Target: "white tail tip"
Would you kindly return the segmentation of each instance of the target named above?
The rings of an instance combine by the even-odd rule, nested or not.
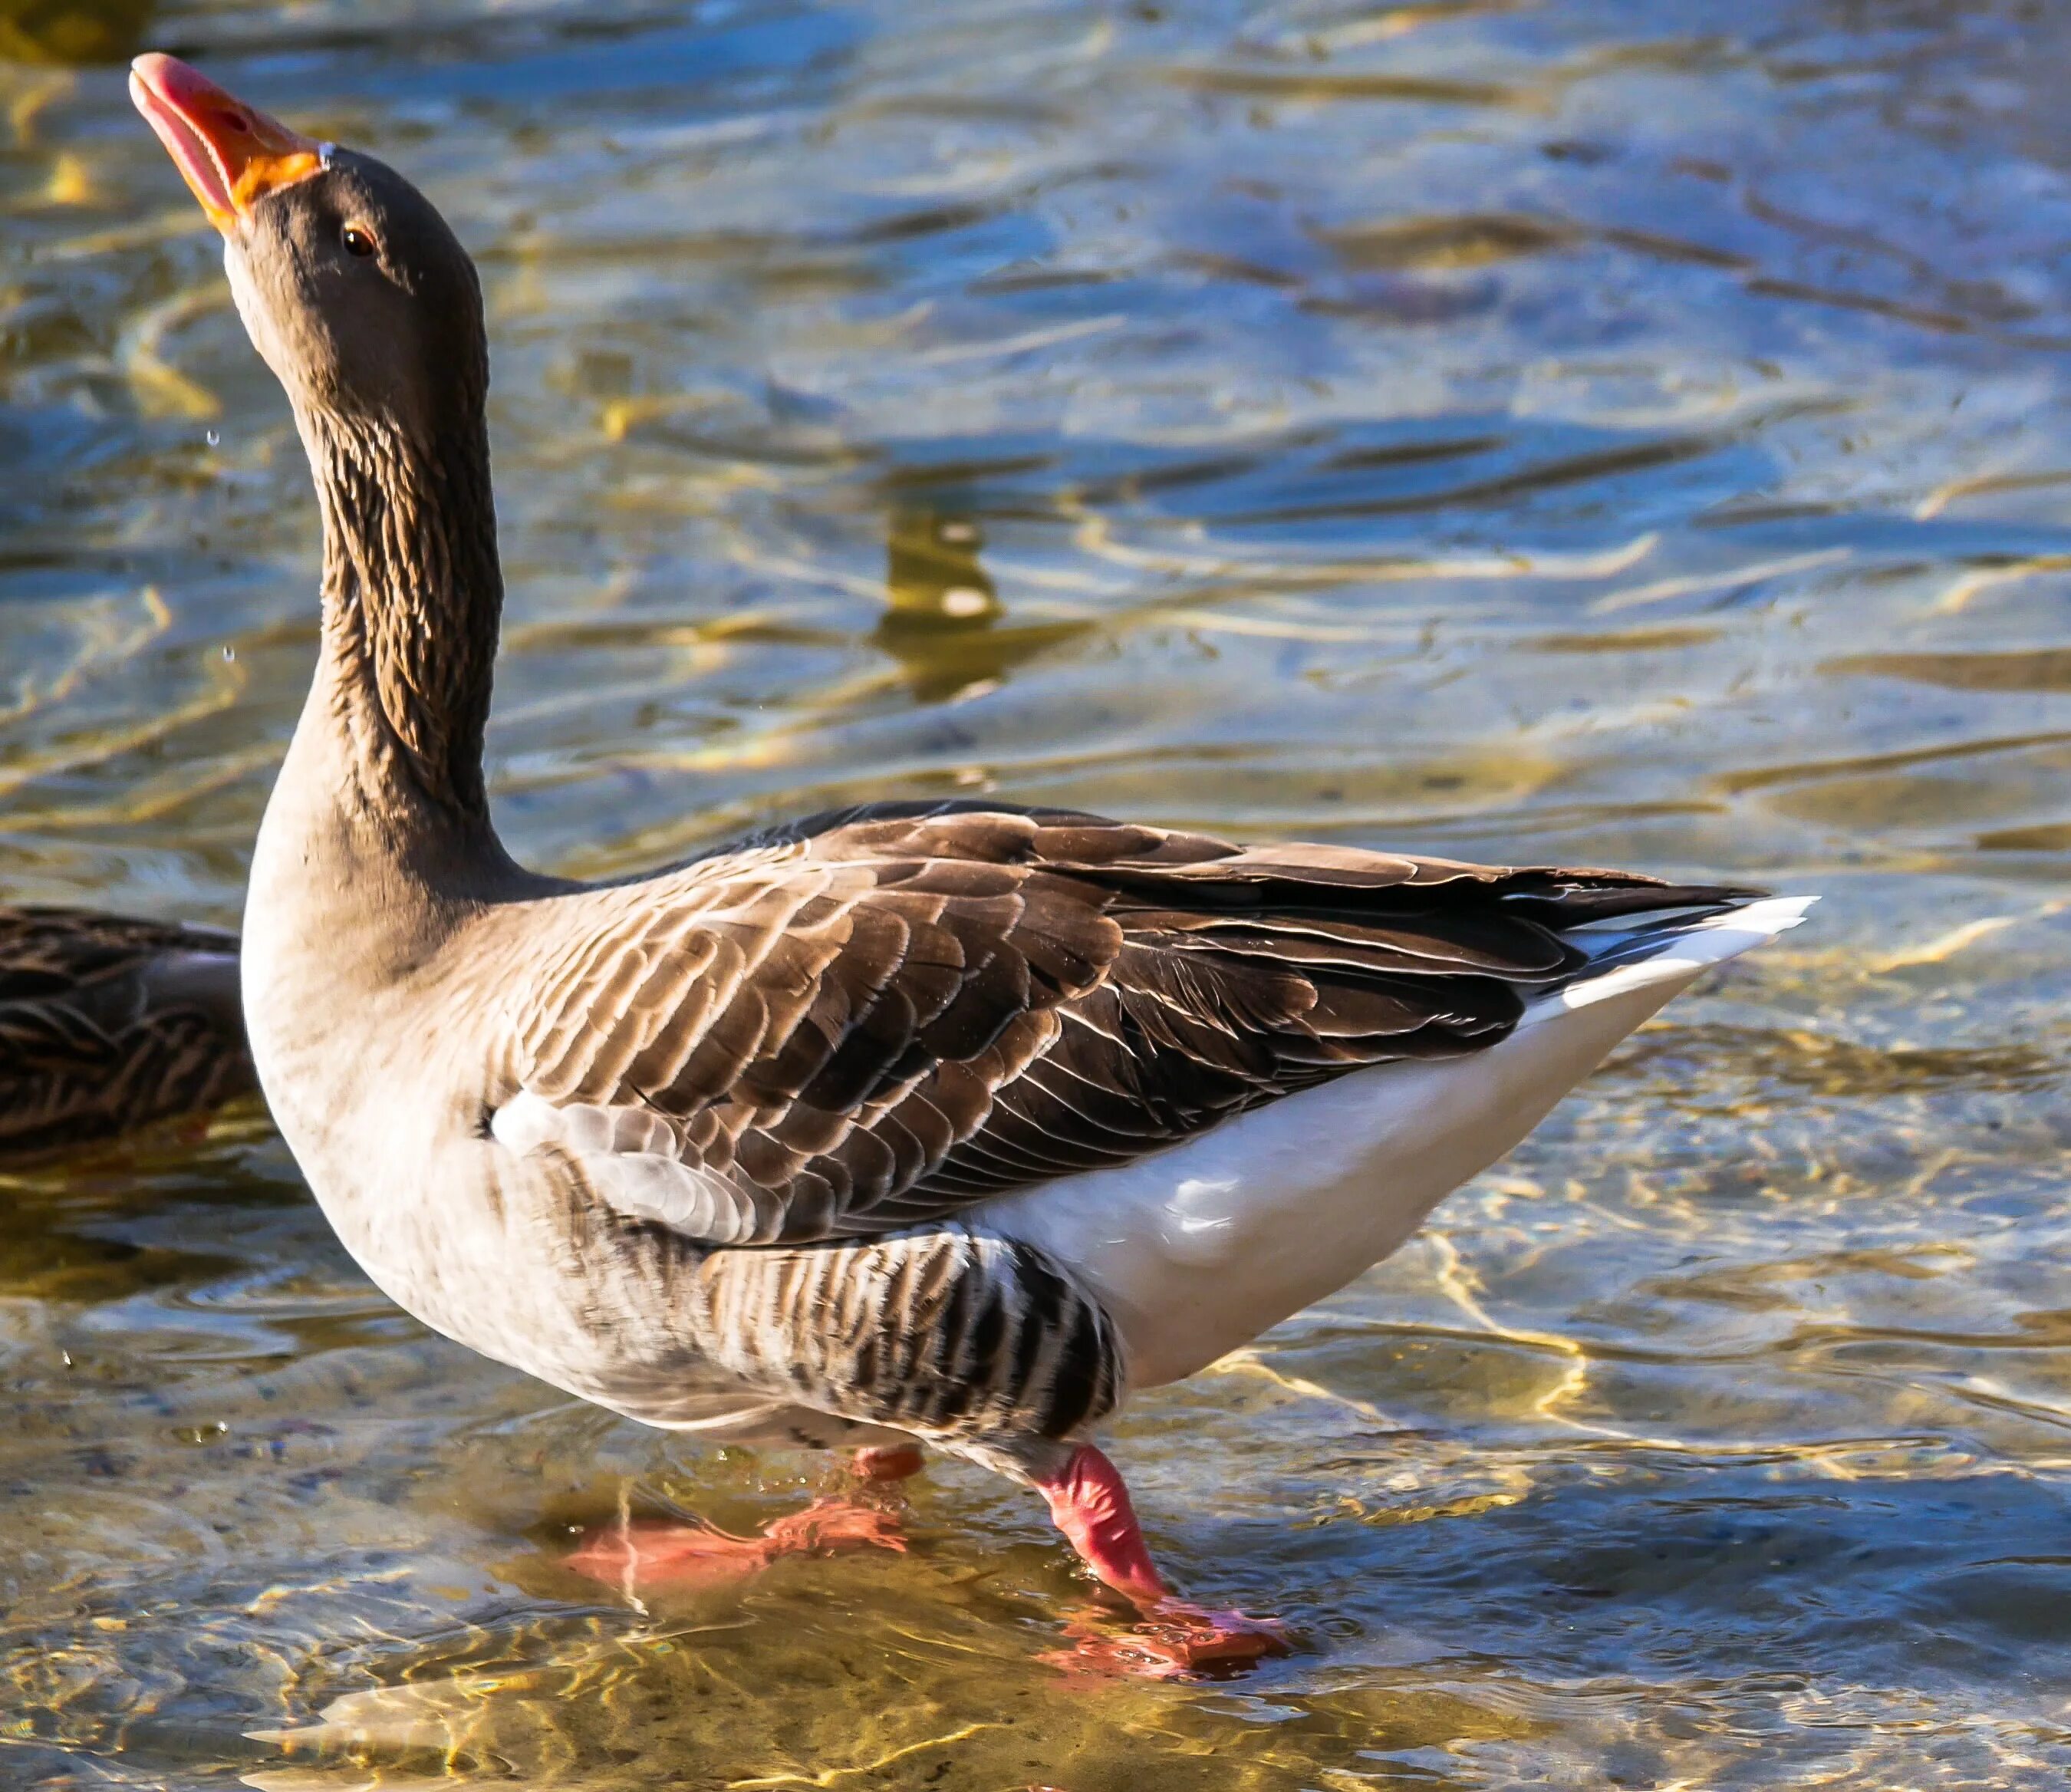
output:
[[[1698,920],[1663,935],[1659,952],[1571,984],[1544,1004],[1548,1010],[1575,1009],[1637,989],[1689,977],[1707,966],[1720,963],[1770,941],[1802,921],[1817,896],[1786,896],[1757,899],[1737,908]]]

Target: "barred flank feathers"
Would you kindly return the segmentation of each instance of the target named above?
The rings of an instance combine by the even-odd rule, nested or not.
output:
[[[853,1244],[711,1253],[699,1269],[694,1324],[701,1349],[742,1379],[811,1406],[856,1419],[942,1437],[1008,1433],[1061,1437],[1111,1412],[1122,1395],[1122,1350],[1105,1314],[1068,1277],[1031,1247],[953,1226]]]

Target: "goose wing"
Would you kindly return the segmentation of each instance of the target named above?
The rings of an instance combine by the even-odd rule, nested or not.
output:
[[[1156,1152],[1252,1107],[1382,1060],[1472,1052],[1507,1035],[1532,994],[1572,978],[1588,960],[1569,929],[1623,914],[1731,904],[1749,892],[1667,884],[1626,872],[1491,867],[1327,846],[1253,847],[1065,811],[959,805],[885,806],[812,818],[647,882],[584,894],[511,1019],[509,1054],[491,1130],[514,1150],[555,1153],[593,1197],[711,1245],[751,1245],[871,1236],[944,1218],[988,1195]]]
[[[56,907],[0,906],[0,1002],[57,998],[106,980],[138,975],[154,962],[182,954],[235,961],[239,947],[236,934],[207,927]]]
[[[216,1105],[256,1086],[238,1010],[236,937],[207,929],[70,909],[0,907],[0,1158],[37,1154]]]

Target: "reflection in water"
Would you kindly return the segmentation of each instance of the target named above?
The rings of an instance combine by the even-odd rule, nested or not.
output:
[[[989,628],[1000,614],[994,584],[979,559],[984,540],[977,521],[962,515],[946,515],[923,507],[892,511],[888,519],[886,583],[888,602],[886,625],[900,630]]]
[[[992,578],[979,560],[985,541],[979,523],[970,515],[911,506],[893,509],[888,516],[885,582],[887,606],[872,638],[875,644],[899,662],[914,702],[929,704],[970,699],[989,693],[1016,666],[1087,633],[1087,625],[1072,621],[1009,624]]]
[[[1286,1792],[1405,1786],[2061,1786],[2071,1778],[2065,1161],[2071,958],[2071,185],[2062,95],[2071,8],[1798,1],[980,9],[934,0],[180,2],[156,31],[293,120],[384,151],[424,182],[481,256],[496,347],[494,429],[511,603],[491,762],[501,826],[528,861],[608,871],[808,809],[974,789],[1245,832],[1716,874],[1827,892],[1812,926],[1654,1027],[1396,1261],[1212,1374],[1142,1403],[1115,1440],[1177,1577],[1216,1601],[1286,1612],[1301,1652],[1236,1686],[1083,1683],[1048,1665],[1093,1601],[1025,1503],[949,1465],[918,1478],[908,1555],[781,1564],[757,1584],[642,1608],[568,1574],[568,1526],[679,1504],[744,1535],[810,1495],[814,1464],[663,1438],[585,1410],[421,1334],[346,1261],[259,1117],[0,1188],[0,1783],[195,1788],[479,1785]],[[0,896],[235,920],[258,806],[307,685],[315,518],[285,411],[231,314],[217,246],[109,72],[0,69]],[[0,34],[91,17],[120,56],[122,8],[0,3]]]

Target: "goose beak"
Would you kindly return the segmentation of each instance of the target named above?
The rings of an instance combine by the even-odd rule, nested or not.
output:
[[[314,176],[325,166],[327,146],[295,133],[270,117],[238,100],[193,68],[170,56],[155,53],[138,56],[130,67],[129,92],[133,102],[161,140],[211,221],[228,237],[264,196]]]

